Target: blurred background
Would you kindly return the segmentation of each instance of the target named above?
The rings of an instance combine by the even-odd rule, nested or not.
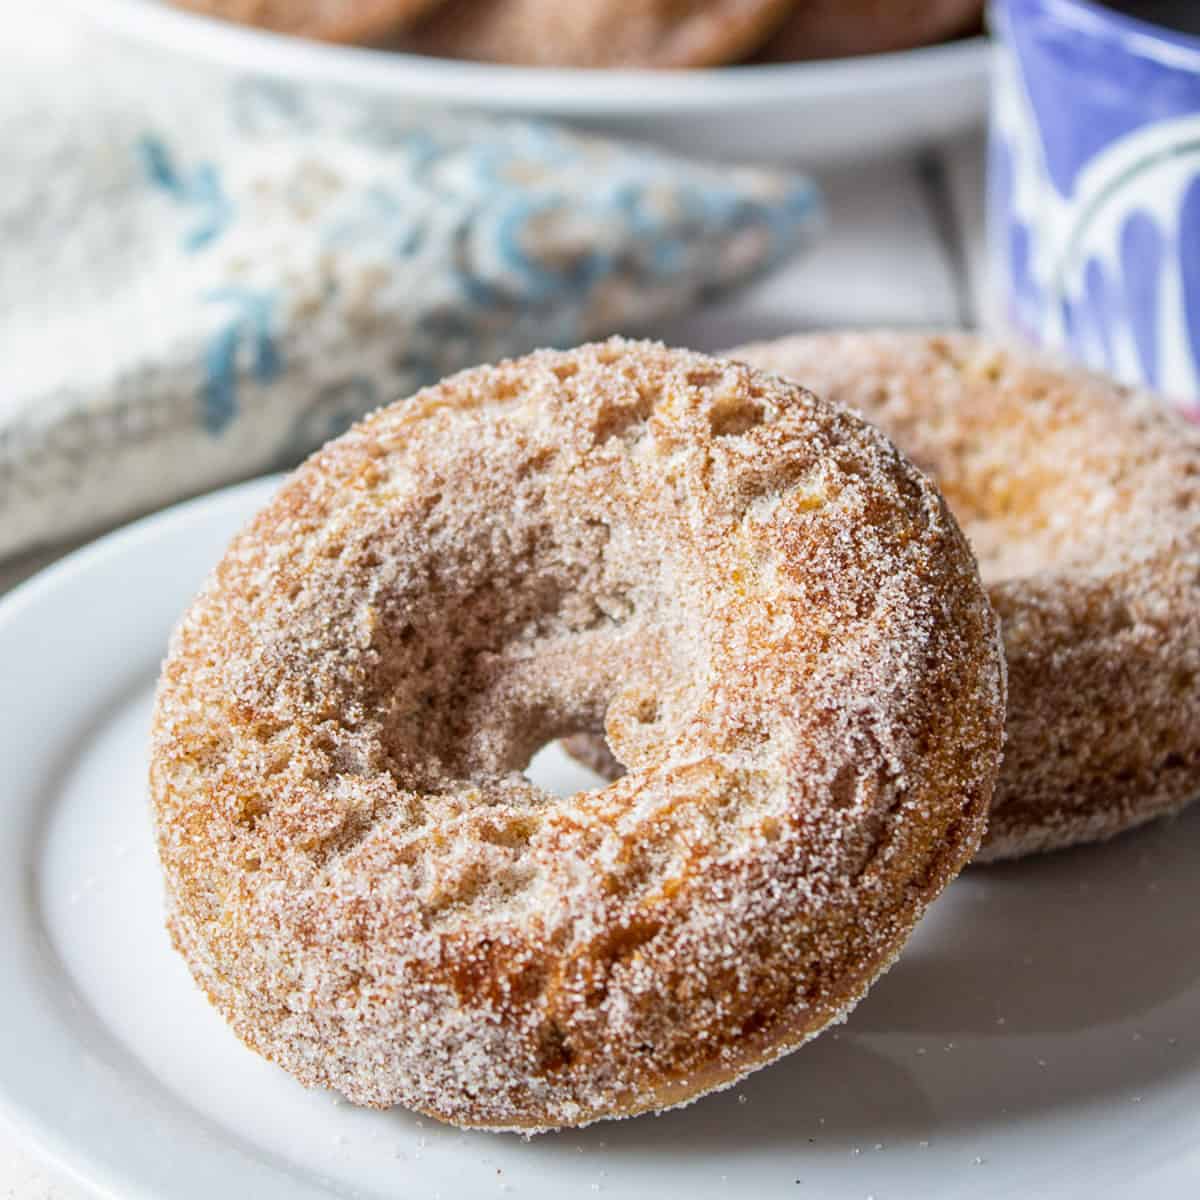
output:
[[[805,328],[846,325],[969,326],[978,322],[983,295],[983,135],[989,56],[979,3],[837,5],[445,3],[416,18],[417,0],[169,4],[152,0],[105,0],[22,15],[1,30],[0,134],[9,185],[0,201],[6,248],[0,263],[0,576],[11,583],[69,542],[188,495],[292,464],[366,410],[473,363],[622,332],[708,349]],[[464,20],[476,10],[494,14],[485,31]]]

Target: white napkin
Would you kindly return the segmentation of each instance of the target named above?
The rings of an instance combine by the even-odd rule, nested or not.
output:
[[[805,243],[820,218],[810,181],[790,173],[696,165],[654,151],[586,139],[546,125],[435,114],[398,104],[142,59],[97,60],[90,48],[73,70],[46,71],[0,62],[0,160],[0,556],[83,531],[232,480],[293,463],[364,412],[467,365],[638,327],[773,265]]]

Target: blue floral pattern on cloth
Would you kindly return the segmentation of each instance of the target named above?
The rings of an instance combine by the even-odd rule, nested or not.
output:
[[[1200,420],[1200,41],[1152,39],[1126,17],[1074,0],[1000,0],[993,12],[1002,47],[996,70],[989,186],[989,233],[995,281],[1008,307],[1003,319],[1029,339],[1060,348],[1087,365],[1163,392],[1187,415]]]
[[[84,530],[250,474],[289,465],[377,405],[476,363],[643,327],[774,265],[804,246],[821,223],[819,199],[808,179],[789,172],[698,165],[647,148],[613,144],[534,122],[502,122],[388,107],[344,94],[308,91],[274,82],[206,73],[184,80],[173,73],[169,84],[41,99],[47,138],[10,137],[28,161],[8,162],[12,176],[33,180],[30,193],[0,198],[0,230],[15,250],[0,263],[0,358],[7,376],[0,405],[0,556]],[[0,139],[30,116],[0,103]],[[37,181],[49,204],[29,202]]]

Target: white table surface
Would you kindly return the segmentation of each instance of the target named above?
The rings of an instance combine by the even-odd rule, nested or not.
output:
[[[974,136],[914,159],[866,164],[820,176],[832,217],[831,227],[816,250],[734,297],[647,332],[667,341],[715,350],[755,338],[778,336],[799,330],[842,325],[919,327],[976,325],[982,311],[982,138]],[[93,1194],[40,1161],[0,1123],[0,1200],[84,1200]],[[73,32],[51,13],[33,13],[0,21],[0,57],[13,52],[44,58],[48,71],[68,53]],[[74,547],[68,545],[0,564],[0,595]]]

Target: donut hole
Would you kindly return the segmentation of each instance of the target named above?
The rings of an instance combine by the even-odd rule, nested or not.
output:
[[[561,433],[517,424],[510,457],[500,458],[482,430],[465,444],[480,443],[479,460],[468,453],[441,462],[415,492],[420,533],[387,563],[395,573],[372,597],[370,636],[371,682],[367,688],[389,770],[399,788],[460,797],[476,786],[489,798],[505,778],[532,783],[519,802],[528,805],[595,789],[598,781],[589,773],[572,779],[545,749],[564,735],[605,730],[615,704],[630,728],[665,737],[658,689],[645,683],[658,673],[670,685],[673,669],[664,662],[660,546],[624,512],[631,469],[632,447],[619,441],[604,450],[600,470],[585,473],[564,453]],[[606,437],[638,428],[651,410],[653,391],[623,377],[577,428]],[[686,614],[671,611],[671,623],[687,624]]]
[[[563,739],[562,747],[572,760],[582,765],[602,780],[611,781],[619,778],[625,774],[625,766],[616,758],[602,733],[579,732]]]
[[[545,794],[562,799],[598,790],[606,786],[612,776],[607,777],[591,765],[564,755],[558,740],[551,740],[544,743],[532,756],[522,772],[526,779]],[[562,742],[571,745],[581,743],[590,744],[594,738],[602,742],[599,736],[581,731],[567,736]]]
[[[488,581],[469,579],[466,569],[452,576],[455,586],[418,607],[410,603],[384,615],[375,631],[374,645],[380,661],[379,690],[386,698],[381,738],[390,751],[393,773],[405,788],[458,790],[464,785],[479,785],[490,791],[496,778],[525,776],[546,799],[593,791],[601,782],[589,772],[572,772],[548,745],[567,735],[604,730],[614,708],[631,730],[657,734],[662,715],[657,690],[634,682],[657,664],[662,651],[646,643],[656,625],[652,598],[635,598],[625,586],[590,568],[577,577],[572,564],[602,562],[610,531],[602,522],[581,522],[572,528],[580,545],[533,544],[504,575]],[[644,739],[635,732],[629,739],[640,748]]]

